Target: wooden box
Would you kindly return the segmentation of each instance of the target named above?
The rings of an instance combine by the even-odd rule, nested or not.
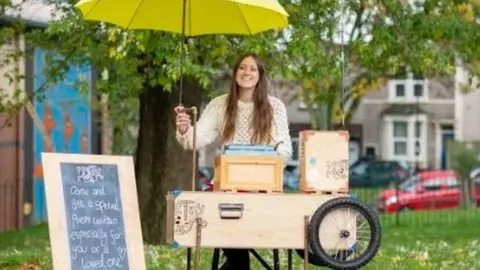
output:
[[[309,130],[305,131],[301,131],[299,135],[299,181],[300,191],[305,192],[315,192],[348,193],[349,188],[348,183],[349,161],[349,135],[348,131],[314,131]]]
[[[241,193],[177,191],[170,193],[167,202],[167,242],[175,246],[188,247],[194,247],[196,242],[196,217],[201,218],[201,239],[200,246],[208,248],[251,248],[304,249],[304,216],[307,215],[311,217],[320,206],[329,200],[343,195],[304,194],[298,193]],[[320,227],[320,240],[324,248],[330,250],[336,250],[340,247],[353,246],[357,238],[357,211],[346,209],[337,209],[327,214]],[[343,239],[339,238],[338,232],[343,229],[350,231],[350,237]]]
[[[243,155],[220,155],[215,157],[214,168],[214,191],[268,191],[279,192],[283,191],[283,177],[284,161],[282,156],[265,156]]]

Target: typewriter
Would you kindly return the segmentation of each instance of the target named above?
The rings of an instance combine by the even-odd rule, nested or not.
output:
[[[276,150],[278,146],[278,144],[273,146],[259,145],[251,144],[230,144],[224,146],[221,152],[222,155],[278,155],[278,154]]]

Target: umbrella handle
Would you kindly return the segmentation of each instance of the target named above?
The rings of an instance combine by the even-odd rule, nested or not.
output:
[[[193,121],[192,126],[193,130],[192,147],[192,170],[191,181],[192,191],[195,191],[196,177],[197,166],[196,155],[196,132],[197,132],[196,128],[198,111],[196,107],[194,106],[193,106],[189,108],[184,108],[183,111],[187,113],[191,112],[193,116]],[[191,250],[191,248],[187,248],[187,264],[186,266],[187,270],[190,270]],[[198,270],[199,264],[199,249],[197,248],[196,260],[195,265],[195,270]],[[182,105],[181,101],[179,105]],[[181,96],[180,94],[180,98],[181,100]]]
[[[196,179],[197,164],[196,157],[197,146],[196,143],[196,128],[198,112],[197,107],[193,106],[192,107],[183,109],[186,112],[191,112],[193,116],[193,121],[192,125],[193,129],[192,148],[192,174],[191,179],[192,191],[195,191]]]

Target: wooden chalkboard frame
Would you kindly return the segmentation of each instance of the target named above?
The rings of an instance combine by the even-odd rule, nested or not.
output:
[[[82,154],[48,153],[43,152],[42,155],[42,163],[44,175],[47,208],[48,214],[49,231],[53,265],[53,269],[64,270],[72,269],[70,261],[70,250],[68,242],[66,214],[64,200],[61,172],[61,163],[107,164],[110,165],[116,165],[118,169],[118,177],[123,211],[122,211],[125,229],[125,239],[128,252],[129,269],[142,270],[146,270],[143,241],[142,232],[141,228],[133,159],[131,156],[96,155]]]

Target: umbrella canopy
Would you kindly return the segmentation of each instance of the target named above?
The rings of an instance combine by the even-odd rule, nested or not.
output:
[[[82,0],[75,5],[82,13],[85,19],[89,20],[106,22],[121,26],[126,29],[147,29],[165,31],[193,36],[212,34],[228,34],[251,35],[272,29],[281,29],[288,26],[288,14],[276,0],[154,0]]]

